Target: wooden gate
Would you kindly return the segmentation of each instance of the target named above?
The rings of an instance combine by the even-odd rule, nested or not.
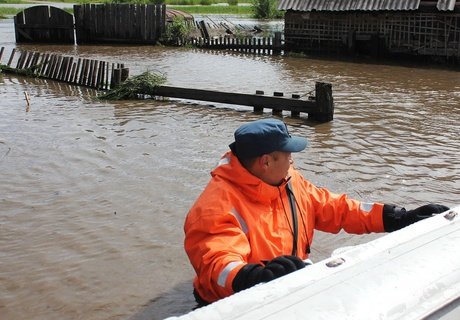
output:
[[[61,9],[50,6],[34,6],[25,9],[14,17],[16,41],[18,43],[58,43],[75,44],[73,15]]]
[[[166,5],[140,4],[85,4],[81,5],[74,5],[76,36],[77,44],[90,43],[121,43],[154,44],[157,42],[165,28],[166,9]]]

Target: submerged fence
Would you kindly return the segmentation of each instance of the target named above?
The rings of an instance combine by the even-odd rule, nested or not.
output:
[[[251,53],[273,55],[279,55],[283,52],[283,47],[281,33],[277,32],[274,37],[252,38],[231,38],[221,37],[212,39],[206,38],[195,38],[184,41],[186,45],[191,45],[200,48],[222,50],[227,50]]]
[[[129,70],[122,64],[83,58],[77,58],[55,54],[25,51],[18,52],[14,48],[3,71],[8,72],[33,76],[55,80],[77,85],[90,87],[95,89],[104,90],[112,88],[129,77]],[[0,51],[0,65],[4,50],[3,46]]]
[[[5,66],[1,63],[4,50],[3,46],[0,50],[0,71],[60,81],[70,84],[89,87],[100,90],[112,89],[129,77],[129,69],[122,64],[111,64],[107,62],[82,58],[77,58],[47,53],[24,51],[17,53],[14,48]],[[290,98],[285,98],[281,92],[274,92],[274,96],[265,96],[263,91],[258,91],[254,94],[249,94],[185,88],[165,86],[158,86],[153,89],[153,96],[171,97],[231,104],[252,106],[255,112],[261,112],[265,109],[271,109],[273,114],[281,115],[283,111],[290,111],[292,117],[299,117],[301,113],[307,113],[310,120],[321,122],[333,121],[334,107],[331,84],[317,82],[315,86],[315,95],[304,100],[298,95],[294,95]],[[139,95],[147,94],[139,91]],[[152,96],[152,90],[148,94]]]

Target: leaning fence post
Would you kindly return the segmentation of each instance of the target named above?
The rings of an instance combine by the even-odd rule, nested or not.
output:
[[[334,108],[332,92],[332,85],[328,83],[316,82],[315,89],[317,111],[311,114],[309,114],[309,118],[316,121],[321,122],[325,122],[332,121],[333,119]]]
[[[278,55],[281,54],[282,44],[281,37],[282,35],[280,31],[274,33],[273,53],[274,55]]]
[[[110,87],[111,89],[115,88],[127,79],[128,79],[129,75],[129,68],[125,68],[122,66],[118,68],[114,68],[112,71],[111,83]]]

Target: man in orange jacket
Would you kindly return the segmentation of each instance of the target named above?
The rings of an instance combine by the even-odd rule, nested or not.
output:
[[[345,194],[335,194],[323,188],[319,188],[303,178],[299,172],[293,168],[291,153],[303,151],[307,145],[306,138],[290,136],[287,127],[282,121],[274,119],[264,119],[244,124],[234,132],[235,141],[230,144],[230,150],[221,159],[218,165],[211,173],[212,178],[189,212],[185,222],[185,249],[196,273],[194,281],[194,292],[197,302],[202,306],[262,282],[267,282],[304,267],[308,256],[315,229],[336,234],[342,229],[349,233],[391,232],[437,213],[450,209],[442,205],[430,204],[411,210],[380,203],[365,203],[347,198]]]

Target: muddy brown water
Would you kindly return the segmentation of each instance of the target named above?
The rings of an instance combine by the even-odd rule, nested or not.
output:
[[[159,319],[189,311],[194,306],[191,285],[193,273],[183,249],[183,222],[187,211],[209,179],[209,173],[232,140],[233,129],[248,121],[271,115],[268,111],[262,115],[254,115],[247,107],[180,101],[131,101],[111,102],[96,100],[94,91],[55,82],[3,74],[0,78],[0,312],[2,319]],[[294,156],[295,164],[307,178],[319,185],[360,200],[390,202],[412,208],[432,201],[452,206],[459,204],[460,194],[460,73],[446,69],[349,62],[306,58],[272,57],[226,52],[142,46],[87,46],[15,45],[13,19],[0,20],[0,45],[6,48],[6,55],[13,48],[51,52],[125,63],[134,75],[149,70],[167,74],[168,85],[253,94],[257,90],[304,94],[313,90],[315,81],[332,82],[335,102],[335,120],[329,123],[316,124],[284,115],[292,134],[307,136],[311,144],[309,149]],[[312,260],[318,261],[328,256],[336,248],[368,241],[381,235],[333,235],[317,232],[312,249]],[[26,112],[25,91],[31,96],[30,109]]]

